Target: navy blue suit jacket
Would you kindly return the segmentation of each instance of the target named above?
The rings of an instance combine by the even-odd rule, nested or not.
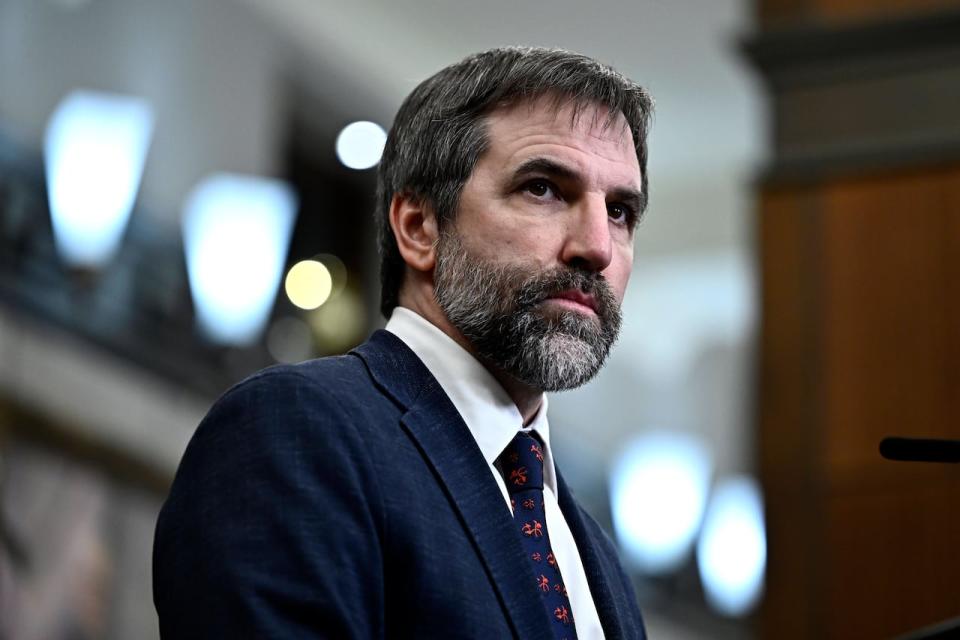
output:
[[[551,638],[551,628],[509,510],[476,443],[452,403],[420,360],[396,336],[381,330],[349,355],[266,369],[232,388],[215,404],[190,441],[158,521],[154,546],[154,597],[163,638]],[[599,527],[579,506],[558,473],[559,503],[578,545],[606,638],[644,638],[643,625],[631,584],[621,568],[614,547]]]

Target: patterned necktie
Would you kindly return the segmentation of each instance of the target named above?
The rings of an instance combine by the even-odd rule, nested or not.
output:
[[[497,460],[496,464],[504,478],[511,500],[515,521],[522,544],[533,570],[535,581],[530,587],[537,590],[551,620],[555,638],[571,640],[577,637],[570,603],[558,564],[553,554],[546,525],[543,490],[543,455],[540,443],[528,434],[522,432],[517,434]]]

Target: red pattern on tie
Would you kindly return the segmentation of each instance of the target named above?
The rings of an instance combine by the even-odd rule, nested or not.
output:
[[[541,444],[532,436],[519,432],[496,461],[507,485],[519,537],[528,558],[528,565],[536,579],[531,582],[543,604],[555,638],[577,639],[572,609],[557,561],[550,545],[543,496],[543,452]],[[545,558],[546,566],[542,562]]]

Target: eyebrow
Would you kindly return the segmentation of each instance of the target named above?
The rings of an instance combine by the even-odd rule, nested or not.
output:
[[[575,169],[549,158],[541,157],[534,157],[520,164],[513,172],[513,179],[516,180],[531,174],[545,174],[561,180],[581,180],[581,173]],[[632,187],[616,187],[609,192],[609,196],[614,200],[628,205],[639,215],[646,211],[647,202],[642,192]]]

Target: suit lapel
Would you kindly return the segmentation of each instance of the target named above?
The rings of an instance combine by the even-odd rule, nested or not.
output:
[[[528,575],[528,562],[512,518],[489,468],[469,430],[443,390],[419,359],[396,336],[378,331],[370,341],[355,351],[365,360],[376,381],[398,402],[408,408],[402,419],[402,426],[418,445],[427,461],[433,469],[470,537],[485,567],[518,638],[552,639],[551,624],[535,588],[532,574]]]
[[[619,583],[620,578],[616,567],[611,564],[611,559],[602,554],[600,547],[601,541],[596,539],[587,526],[580,509],[562,476],[557,471],[558,503],[576,542],[592,596],[606,639],[611,640],[628,637],[620,622],[625,619],[625,612],[619,611],[616,598],[609,585]]]

